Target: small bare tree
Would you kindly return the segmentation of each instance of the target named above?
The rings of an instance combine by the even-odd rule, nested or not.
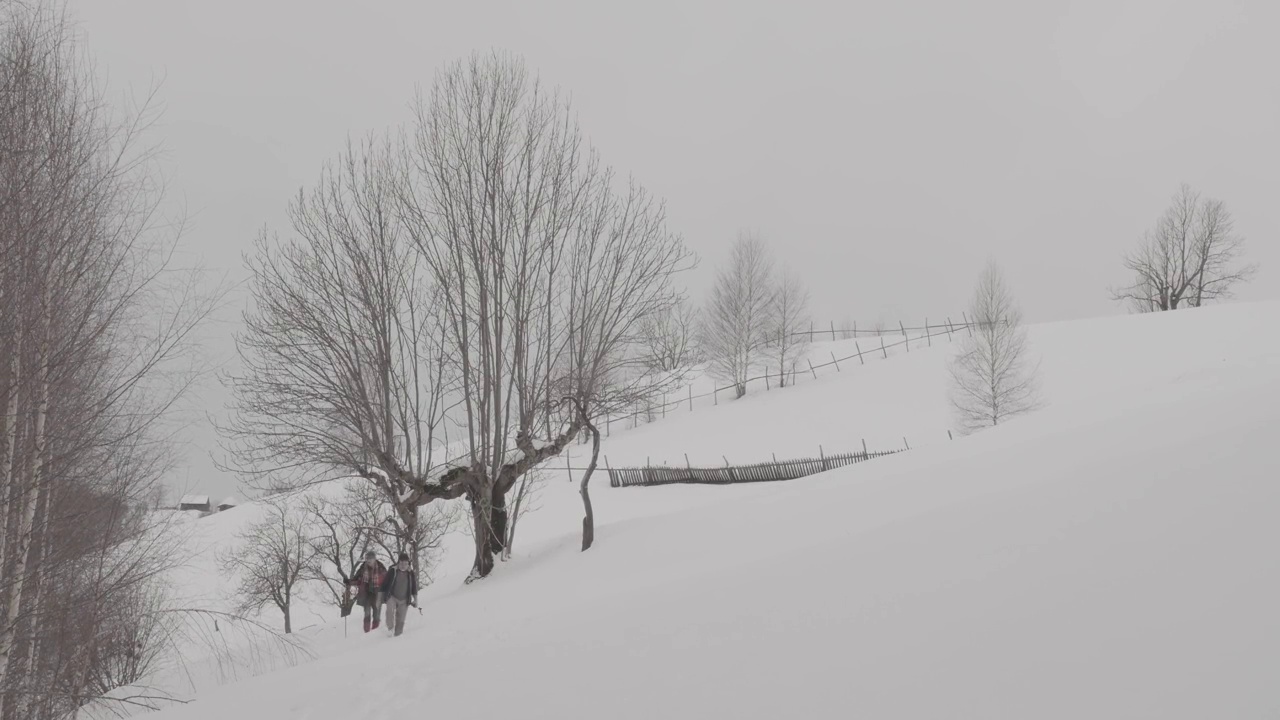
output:
[[[1135,276],[1134,284],[1111,292],[1114,299],[1125,302],[1135,312],[1153,312],[1200,306],[1213,301],[1232,297],[1235,286],[1250,279],[1257,273],[1257,263],[1240,263],[1245,239],[1234,233],[1234,220],[1222,201],[1203,197],[1185,183],[1174,196],[1170,205],[1153,229],[1147,232],[1136,249],[1124,257],[1124,264]]]
[[[698,344],[698,331],[699,315],[696,307],[686,299],[658,313],[645,319],[641,327],[642,340],[645,351],[645,363],[648,369],[655,372],[670,372],[696,363],[701,360]]]
[[[772,353],[779,365],[779,387],[786,387],[788,374],[793,374],[799,359],[803,357],[810,344],[810,337],[805,329],[811,323],[808,311],[809,293],[800,277],[789,269],[785,269],[778,278],[771,309],[771,333],[773,337]]]
[[[968,433],[999,424],[1013,417],[1038,408],[1036,372],[1028,363],[1026,337],[1020,314],[996,264],[992,261],[983,271],[970,306],[970,316],[974,326],[972,335],[965,337],[949,368],[953,382],[951,399],[958,416],[962,433]]]
[[[254,613],[271,604],[282,612],[285,634],[292,633],[291,610],[296,591],[313,565],[314,550],[305,514],[291,507],[285,497],[262,502],[265,514],[263,519],[250,525],[237,537],[238,545],[219,559],[222,572],[234,578],[237,611],[243,614]]]
[[[776,294],[773,282],[773,266],[769,251],[763,240],[749,233],[740,233],[732,248],[728,265],[718,273],[704,317],[704,346],[714,375],[734,383],[739,398],[746,394],[746,382],[761,364],[769,346],[774,339],[770,319],[773,314]]]

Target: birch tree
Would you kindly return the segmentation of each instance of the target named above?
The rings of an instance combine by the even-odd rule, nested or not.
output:
[[[1231,298],[1236,286],[1251,279],[1256,273],[1258,265],[1243,262],[1244,238],[1235,233],[1233,217],[1222,201],[1204,197],[1185,183],[1173,197],[1171,203],[1154,227],[1145,234],[1136,248],[1124,257],[1124,266],[1135,275],[1133,285],[1112,291],[1114,299],[1124,302],[1135,312],[1153,312],[1200,306],[1218,300]]]
[[[952,383],[951,400],[963,433],[969,433],[999,424],[1038,407],[1036,372],[1028,356],[1026,333],[1020,314],[997,265],[993,261],[984,269],[970,305],[969,314],[973,326],[972,335],[964,337],[949,367]]]
[[[103,91],[74,42],[74,28],[61,12],[41,3],[0,3],[0,501],[0,717],[56,717],[103,689],[94,678],[120,677],[103,671],[120,648],[95,643],[116,619],[93,608],[146,596],[160,567],[151,551],[157,542],[141,509],[175,457],[166,418],[195,377],[191,371],[196,328],[216,305],[219,293],[200,291],[200,272],[180,270],[173,262],[180,224],[159,215],[164,190],[156,181],[151,150],[140,145],[149,117],[146,103],[119,118],[102,100]],[[40,633],[41,627],[74,621],[90,640]],[[76,592],[64,589],[68,577],[76,579]]]
[[[768,347],[776,337],[773,333],[771,318],[775,310],[776,293],[773,281],[773,266],[769,251],[763,240],[749,233],[740,233],[731,250],[728,264],[718,273],[704,316],[704,345],[713,374],[734,384],[738,398],[746,394],[746,382],[763,363]]]
[[[798,360],[803,357],[810,344],[810,337],[806,332],[811,320],[808,311],[809,294],[800,277],[789,269],[784,269],[778,277],[771,307],[770,330],[773,359],[779,364],[779,387],[786,387],[788,374],[794,374]]]

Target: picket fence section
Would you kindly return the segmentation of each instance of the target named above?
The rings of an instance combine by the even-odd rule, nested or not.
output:
[[[606,469],[612,487],[655,486],[673,484],[730,484],[789,480],[859,463],[876,458],[903,452],[903,449],[885,451],[846,453],[807,458],[733,466],[713,467],[685,467],[653,466]]]

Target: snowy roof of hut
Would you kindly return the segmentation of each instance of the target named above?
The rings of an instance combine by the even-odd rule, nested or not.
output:
[[[181,497],[179,504],[181,506],[192,505],[197,506],[208,505],[210,501],[207,495],[188,494]]]

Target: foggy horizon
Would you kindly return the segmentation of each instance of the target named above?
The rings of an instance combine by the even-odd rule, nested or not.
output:
[[[435,7],[414,3],[310,3],[306,14],[276,2],[201,4],[172,0],[95,3],[74,0],[69,6],[114,100],[158,84],[162,115],[145,140],[163,146],[171,209],[186,206],[189,223],[182,253],[239,283],[246,275],[239,260],[261,228],[291,236],[284,209],[352,139],[405,124],[416,88],[429,88],[438,69],[475,51],[501,50],[520,56],[541,81],[571,94],[584,134],[621,176],[633,176],[667,203],[667,220],[701,260],[686,280],[691,300],[700,303],[739,230],[755,231],[769,243],[778,262],[800,273],[812,297],[808,308],[818,328],[845,321],[918,324],[959,317],[987,260],[998,261],[1028,323],[1126,313],[1107,291],[1131,280],[1120,259],[1157,220],[1182,182],[1226,203],[1260,273],[1237,292],[1240,302],[1280,297],[1280,222],[1272,211],[1280,182],[1271,171],[1277,155],[1280,102],[1273,75],[1280,53],[1267,34],[1280,18],[1280,8],[1260,2],[1072,3],[1046,9],[1009,1],[878,8],[662,3],[617,9],[589,3]],[[188,459],[170,485],[216,498],[245,492],[207,457],[217,446],[207,422],[191,426]],[[206,333],[210,360],[228,361],[245,294],[241,288]],[[227,397],[209,381],[189,409],[220,417]]]

